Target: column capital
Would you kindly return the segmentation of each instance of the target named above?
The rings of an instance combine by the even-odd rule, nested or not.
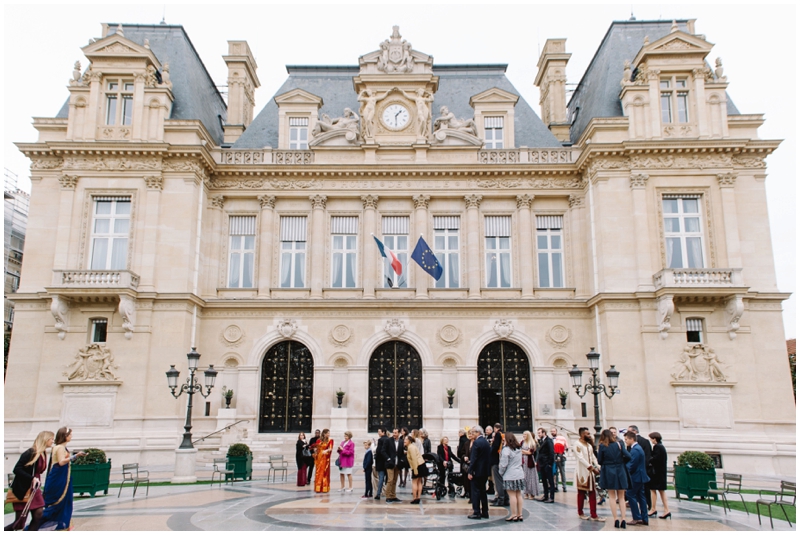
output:
[[[466,208],[479,208],[482,200],[482,195],[472,194],[464,197],[466,205]]]
[[[70,175],[64,174],[58,178],[61,189],[67,189],[74,190],[80,177],[77,175]]]
[[[379,197],[375,195],[362,195],[361,198],[364,209],[376,209]]]
[[[522,194],[516,196],[517,208],[530,208],[535,196],[528,194]]]
[[[325,209],[327,200],[327,197],[323,195],[314,195],[309,197],[312,203],[312,209]]]
[[[209,203],[211,207],[216,208],[223,209],[224,205],[224,196],[220,195],[216,195],[218,196],[213,196],[209,198]]]
[[[570,208],[575,208],[582,207],[584,204],[585,196],[580,195],[570,194],[568,200]]]
[[[422,194],[413,196],[414,205],[416,209],[427,209],[429,205],[430,196]]]
[[[730,172],[725,173],[720,173],[716,175],[718,182],[720,188],[730,188],[734,187],[737,177],[736,173]]]
[[[630,178],[630,189],[641,189],[646,187],[646,184],[649,179],[649,175],[645,173],[631,173]]]
[[[150,175],[145,175],[144,179],[148,190],[163,190],[163,177],[161,173]]]
[[[258,199],[262,210],[267,208],[274,209],[275,205],[275,200],[276,200],[275,196],[271,195],[262,195],[258,197]]]

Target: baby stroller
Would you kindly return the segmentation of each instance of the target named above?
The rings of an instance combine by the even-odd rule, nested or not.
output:
[[[451,494],[461,498],[467,498],[469,481],[467,478],[466,466],[459,463],[459,470],[457,473],[454,469],[454,463],[451,463],[448,467],[447,473],[448,477],[448,485]]]
[[[431,453],[427,453],[422,456],[426,463],[428,470],[428,474],[424,479],[422,493],[427,493],[435,496],[438,501],[447,495],[446,476],[445,468],[441,460],[437,454]]]

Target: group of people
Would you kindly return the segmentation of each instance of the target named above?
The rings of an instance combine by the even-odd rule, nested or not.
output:
[[[6,503],[11,503],[15,514],[14,522],[4,527],[6,531],[24,529],[29,513],[32,519],[26,529],[30,531],[45,530],[67,530],[71,528],[73,497],[70,464],[78,458],[84,456],[84,452],[70,454],[68,444],[72,438],[72,430],[67,427],[61,427],[55,435],[50,431],[43,431],[38,434],[31,448],[22,453],[13,470],[14,479],[6,496]],[[46,456],[47,449],[51,450],[49,461]],[[43,475],[47,470],[47,475],[42,488]]]
[[[546,504],[553,503],[560,477],[561,491],[567,492],[565,466],[569,442],[554,429],[539,428],[535,437],[531,431],[524,431],[520,441],[513,432],[504,432],[500,423],[484,428],[477,426],[460,430],[456,453],[452,451],[447,437],[442,437],[436,452],[443,465],[452,468],[456,462],[466,476],[465,493],[472,505],[471,519],[489,519],[488,494],[494,493],[492,506],[509,508],[508,522],[522,521],[522,507],[525,499],[536,500]],[[578,514],[583,520],[605,521],[597,512],[597,505],[608,499],[616,529],[630,525],[647,525],[652,517],[671,518],[666,494],[667,454],[659,432],[650,433],[649,440],[639,435],[638,426],[629,426],[621,439],[615,427],[602,431],[598,445],[587,427],[578,429],[579,439],[571,446],[576,459],[574,482],[577,493]],[[365,476],[365,491],[362,497],[380,500],[383,492],[386,503],[399,503],[396,493],[397,487],[405,487],[410,472],[412,481],[412,504],[420,503],[424,481],[428,471],[423,455],[431,452],[431,442],[425,430],[391,429],[380,427],[377,441],[365,440],[362,466]],[[298,486],[311,484],[311,475],[316,467],[315,492],[330,492],[330,467],[334,444],[326,428],[306,442],[304,433],[299,435],[297,445]],[[337,449],[338,457],[336,464],[340,473],[341,492],[353,492],[352,473],[356,449],[348,430]],[[663,514],[659,515],[655,505],[660,494]],[[633,519],[626,522],[626,499]],[[584,514],[584,504],[588,500],[589,514]]]

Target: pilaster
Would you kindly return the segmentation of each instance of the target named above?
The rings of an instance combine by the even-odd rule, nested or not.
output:
[[[516,195],[518,214],[518,223],[520,242],[520,256],[522,298],[532,298],[534,295],[534,248],[531,218],[531,206],[534,196],[528,194]]]
[[[272,270],[274,222],[275,218],[274,213],[275,197],[271,195],[263,195],[258,197],[261,206],[260,227],[259,259],[258,280],[258,297],[270,297],[270,290]]]
[[[322,292],[324,276],[325,247],[326,243],[324,229],[325,210],[327,197],[323,195],[315,195],[309,197],[312,204],[311,227],[312,233],[311,237],[310,260],[311,266],[310,297],[320,299],[323,297]]]
[[[362,233],[362,260],[363,294],[364,298],[374,298],[376,282],[375,280],[376,266],[376,248],[372,242],[376,224],[376,212],[378,196],[372,195],[365,195],[361,197],[364,210],[364,229]]]
[[[424,195],[420,194],[413,197],[415,208],[415,219],[417,232],[422,236],[427,236],[428,212],[428,207],[430,199],[429,195]],[[427,298],[429,282],[428,276],[417,269],[416,273],[417,275],[415,283],[416,289],[416,298]],[[417,243],[413,239],[412,242]]]
[[[479,209],[482,199],[481,195],[472,194],[465,196],[465,200],[467,212],[467,276],[469,287],[468,298],[480,298],[481,294],[480,263],[480,214]]]

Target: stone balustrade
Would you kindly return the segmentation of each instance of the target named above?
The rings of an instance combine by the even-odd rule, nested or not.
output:
[[[314,160],[312,151],[302,150],[271,150],[267,149],[255,150],[246,150],[224,149],[221,152],[221,164],[228,165],[303,165],[312,164]]]
[[[654,284],[656,289],[665,288],[693,288],[708,287],[725,288],[742,286],[741,268],[723,268],[719,269],[689,268],[681,269],[665,269],[660,271],[653,276]]]
[[[53,281],[53,285],[62,288],[84,288],[135,289],[139,286],[140,276],[128,270],[111,271],[113,270],[54,270]]]

